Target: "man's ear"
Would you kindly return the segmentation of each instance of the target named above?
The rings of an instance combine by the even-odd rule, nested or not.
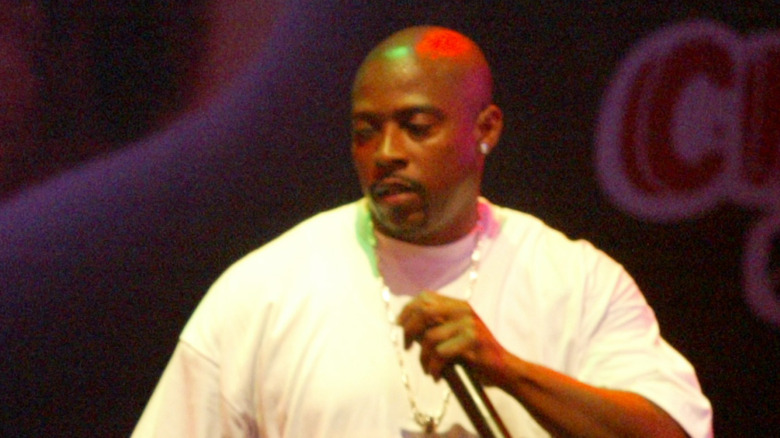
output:
[[[476,123],[476,135],[479,144],[487,144],[489,148],[488,152],[494,148],[498,143],[503,127],[503,114],[500,108],[494,104],[490,104],[479,113]]]

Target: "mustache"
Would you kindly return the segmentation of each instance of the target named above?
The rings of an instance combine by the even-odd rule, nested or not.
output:
[[[392,192],[407,192],[409,191],[423,194],[426,190],[422,184],[415,180],[407,177],[395,175],[389,175],[371,184],[369,188],[372,197],[380,197]]]

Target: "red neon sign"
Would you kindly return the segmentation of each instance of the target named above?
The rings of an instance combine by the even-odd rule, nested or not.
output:
[[[721,24],[710,22],[691,22],[663,29],[640,42],[622,62],[606,92],[601,106],[596,141],[596,169],[603,189],[616,205],[638,218],[659,222],[672,221],[698,215],[723,202],[730,202],[762,210],[766,215],[749,234],[743,264],[746,300],[758,317],[780,328],[780,299],[775,291],[780,289],[776,273],[771,272],[770,247],[780,239],[780,31],[743,37]]]

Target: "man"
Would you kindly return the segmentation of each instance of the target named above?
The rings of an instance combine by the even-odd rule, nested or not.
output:
[[[352,92],[352,154],[365,198],[310,219],[234,265],[215,283],[182,333],[180,342],[135,432],[135,436],[389,437],[410,436],[474,436],[474,429],[440,377],[445,365],[460,360],[483,384],[512,436],[568,435],[573,436],[711,436],[711,407],[701,392],[691,365],[660,338],[654,316],[630,276],[616,263],[584,241],[573,242],[529,215],[492,205],[479,194],[485,158],[500,139],[502,111],[492,103],[492,76],[483,54],[471,40],[455,32],[438,27],[415,27],[394,34],[370,52],[357,73]]]

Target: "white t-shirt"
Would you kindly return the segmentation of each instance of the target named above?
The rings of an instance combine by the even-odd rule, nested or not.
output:
[[[414,421],[402,375],[407,374],[412,396],[421,411],[434,416],[445,407],[439,434],[450,437],[477,436],[455,397],[445,405],[446,383],[435,383],[420,370],[418,346],[403,352],[403,371],[391,336],[401,330],[388,322],[388,311],[381,297],[382,273],[391,289],[390,313],[395,315],[419,288],[432,289],[457,298],[466,297],[471,252],[478,237],[475,232],[447,246],[422,247],[379,236],[374,242],[364,201],[360,201],[315,216],[237,262],[211,288],[185,328],[171,360],[134,433],[134,437],[382,437],[424,436]],[[498,341],[513,354],[595,386],[636,392],[666,410],[693,437],[712,436],[710,403],[701,393],[693,367],[661,338],[654,315],[626,270],[587,242],[570,240],[530,215],[480,202],[480,211],[485,227],[479,273],[470,302]],[[548,436],[517,401],[495,387],[486,391],[513,437]]]

